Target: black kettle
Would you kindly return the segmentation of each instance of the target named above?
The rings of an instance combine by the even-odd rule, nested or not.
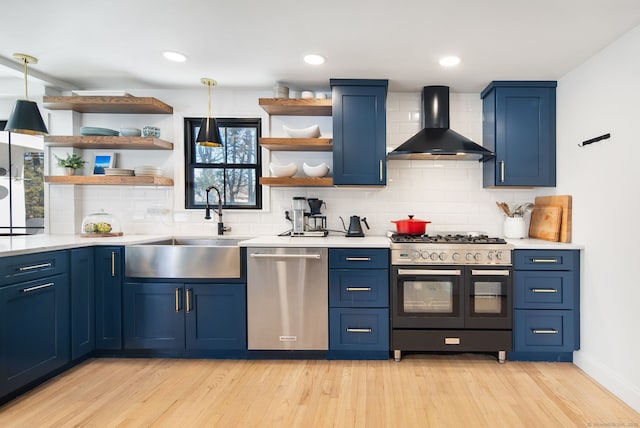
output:
[[[361,225],[361,221],[365,225],[367,229],[371,229],[368,224],[366,218],[363,217],[362,219],[358,216],[351,216],[349,225],[348,229],[346,233],[346,237],[365,237],[364,232]]]

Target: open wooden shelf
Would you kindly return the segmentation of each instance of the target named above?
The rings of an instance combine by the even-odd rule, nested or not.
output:
[[[72,147],[84,149],[132,149],[155,150],[173,150],[173,143],[153,137],[132,137],[110,136],[56,136],[50,135],[44,137],[45,145],[52,147]]]
[[[280,178],[278,177],[261,177],[259,181],[261,185],[287,187],[326,187],[333,186],[333,182],[332,177],[322,177],[320,178],[304,177]]]
[[[49,183],[62,184],[96,185],[122,185],[145,186],[173,186],[174,182],[171,178],[150,176],[116,176],[94,175],[92,176],[45,176],[45,182]]]
[[[332,139],[328,138],[259,138],[260,145],[271,151],[332,151]]]
[[[82,113],[113,113],[136,114],[172,114],[174,109],[170,106],[155,98],[151,97],[117,96],[43,96],[43,107],[52,110],[71,110]]]
[[[279,98],[259,98],[259,104],[268,114],[273,115],[304,116],[332,116],[332,99],[301,99]]]

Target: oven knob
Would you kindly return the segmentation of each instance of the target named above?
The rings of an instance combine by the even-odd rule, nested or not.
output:
[[[487,258],[490,260],[493,260],[494,258],[494,254],[490,252],[490,253],[487,254]]]
[[[483,256],[479,253],[475,253],[474,258],[476,261],[480,261],[482,257]]]
[[[504,255],[502,251],[499,251],[496,253],[496,257],[498,260],[502,260]]]
[[[438,259],[438,254],[434,252],[435,253],[431,253],[430,258],[430,259],[434,261]]]
[[[421,255],[420,256],[420,252],[416,250],[417,251],[412,251],[411,256],[412,259],[419,259]]]
[[[439,255],[439,259],[442,261],[443,261],[447,258],[447,254],[443,252],[442,251]]]
[[[422,251],[421,253],[421,257],[424,259],[428,259],[429,257],[429,253],[426,251]]]
[[[468,261],[472,261],[473,259],[473,254],[471,253],[466,253],[465,258]]]
[[[454,261],[458,261],[460,258],[460,254],[456,253],[454,253],[452,254],[452,258]]]

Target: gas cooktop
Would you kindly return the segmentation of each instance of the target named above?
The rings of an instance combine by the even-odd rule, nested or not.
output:
[[[449,244],[505,244],[506,242],[503,238],[492,237],[482,234],[448,234],[426,235],[393,234],[390,237],[391,242],[398,243],[417,243],[436,244],[440,243]]]

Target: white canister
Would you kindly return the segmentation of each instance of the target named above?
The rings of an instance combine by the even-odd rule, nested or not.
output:
[[[521,239],[527,237],[526,225],[523,217],[505,217],[504,226],[504,234],[505,238],[512,238]]]

